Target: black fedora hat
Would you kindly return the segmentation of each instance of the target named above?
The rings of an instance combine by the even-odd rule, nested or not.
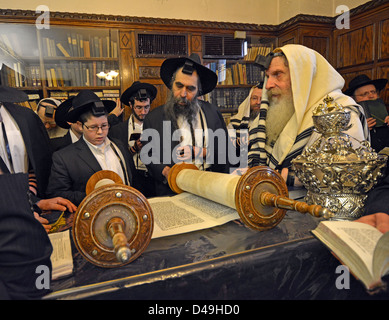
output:
[[[381,79],[371,80],[367,75],[363,74],[361,74],[352,79],[349,84],[349,88],[343,92],[347,95],[352,96],[355,90],[363,86],[371,84],[375,86],[378,91],[382,90],[386,85],[388,81],[387,79]]]
[[[15,103],[23,102],[28,100],[28,96],[26,93],[15,88],[10,87],[6,86],[0,85],[0,102]]]
[[[82,114],[91,110],[95,116],[100,116],[104,114],[104,110],[109,114],[116,106],[116,102],[109,100],[102,100],[92,91],[88,89],[80,91],[77,96],[74,97],[72,101],[72,105],[68,112],[67,117],[67,121],[73,123],[77,122]]]
[[[139,93],[138,97],[142,99],[142,91],[140,92],[141,88],[142,89],[146,90],[150,98],[150,103],[154,100],[157,94],[157,90],[155,86],[152,85],[147,83],[143,83],[139,81],[135,81],[131,86],[124,91],[120,98],[121,102],[127,105],[129,105],[129,101],[131,97]]]
[[[68,124],[67,118],[68,112],[72,106],[72,101],[75,97],[71,97],[60,104],[57,108],[55,113],[54,118],[55,121],[58,126],[65,129],[69,129],[70,127],[69,122]]]
[[[216,87],[217,83],[217,75],[213,71],[206,67],[201,64],[200,58],[197,54],[193,53],[188,57],[166,59],[161,65],[160,74],[161,78],[166,86],[171,90],[171,80],[173,75],[179,67],[184,67],[183,72],[190,74],[193,72],[193,69],[196,70],[199,76],[202,89],[199,95],[203,95],[212,91]]]

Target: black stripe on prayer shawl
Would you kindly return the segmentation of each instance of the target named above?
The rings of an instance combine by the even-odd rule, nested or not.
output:
[[[288,154],[283,161],[283,163],[290,163],[290,161],[302,153],[306,145],[306,144],[311,136],[313,129],[313,127],[311,127],[305,130],[297,136],[292,148]],[[272,156],[270,156],[270,163],[271,163],[270,167],[275,168],[279,166],[279,164],[277,160]],[[302,146],[298,147],[298,142],[302,142],[300,141],[304,141]]]
[[[310,138],[310,137],[312,134],[314,127],[311,127],[305,130],[296,137],[295,143],[306,138]]]
[[[245,126],[247,127],[248,125],[249,117],[245,116],[243,117],[241,118],[243,119],[231,119],[230,122],[232,125],[237,124],[237,126],[241,127]]]

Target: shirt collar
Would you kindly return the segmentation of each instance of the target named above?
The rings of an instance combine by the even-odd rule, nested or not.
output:
[[[103,153],[105,152],[107,147],[110,147],[110,144],[111,142],[107,136],[105,140],[101,145],[97,145],[97,146],[92,144],[88,141],[85,139],[84,134],[82,137],[89,147],[98,152],[102,152]]]

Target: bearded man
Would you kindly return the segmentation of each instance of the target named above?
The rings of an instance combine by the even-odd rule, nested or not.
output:
[[[290,171],[291,161],[302,152],[304,148],[319,138],[319,134],[313,131],[314,126],[312,117],[314,109],[329,95],[337,103],[351,111],[351,128],[346,133],[360,141],[371,139],[363,109],[350,97],[341,92],[345,82],[339,73],[317,52],[301,45],[287,45],[279,48],[262,60],[262,64],[266,70],[266,74],[260,112],[258,117],[254,120],[249,133],[249,144],[248,161],[249,167],[264,165],[280,171],[289,186],[294,184],[294,176]]]
[[[198,54],[193,54],[188,58],[175,58],[164,60],[160,71],[162,80],[171,91],[168,101],[163,105],[152,110],[146,117],[143,125],[141,159],[146,165],[156,183],[156,192],[157,196],[173,194],[167,183],[168,175],[171,167],[177,162],[188,162],[193,163],[201,170],[221,172],[228,172],[229,168],[227,156],[229,139],[224,119],[216,107],[199,99],[201,95],[211,92],[217,84],[217,77],[215,73],[202,65]]]
[[[239,105],[237,114],[231,117],[227,128],[233,145],[236,149],[236,153],[240,160],[232,169],[236,167],[243,168],[247,166],[247,158],[248,136],[248,132],[252,124],[254,119],[258,116],[260,109],[262,97],[263,86],[263,82],[261,82],[251,88],[249,93],[245,100]]]

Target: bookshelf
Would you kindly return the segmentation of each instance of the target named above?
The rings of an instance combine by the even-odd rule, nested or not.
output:
[[[238,60],[233,60],[221,59],[214,61],[205,61],[203,64],[218,74],[218,84],[216,88],[204,98],[206,100],[216,105],[222,113],[227,122],[230,116],[236,113],[240,104],[246,99],[252,87],[264,79],[264,73],[254,61],[258,54],[266,55],[272,51],[275,45],[275,38],[269,38],[249,37],[247,40],[247,48],[242,59]]]
[[[19,88],[27,93],[30,99],[28,106],[34,109],[37,101],[43,98],[50,97],[60,100],[64,100],[86,88],[93,90],[101,98],[119,101],[120,91],[119,48],[118,31],[106,28],[95,28],[64,26],[52,26],[48,29],[39,29],[31,24],[10,24],[0,23],[0,60],[3,64],[0,73],[0,84]]]

